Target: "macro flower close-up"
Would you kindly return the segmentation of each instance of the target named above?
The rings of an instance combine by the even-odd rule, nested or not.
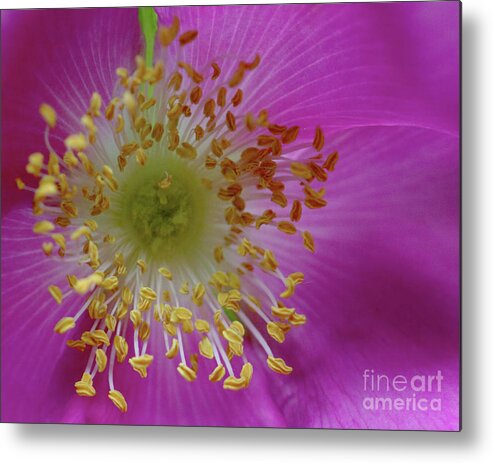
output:
[[[391,3],[339,4],[12,10],[1,12],[2,54],[2,421],[25,422],[260,427],[457,430],[459,426],[459,184],[459,2]]]

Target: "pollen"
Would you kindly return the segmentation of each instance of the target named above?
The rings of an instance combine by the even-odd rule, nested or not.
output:
[[[232,64],[230,55],[205,67],[187,62],[182,49],[201,38],[198,30],[181,30],[178,17],[160,28],[152,62],[138,56],[132,69],[115,69],[115,90],[109,101],[103,101],[108,89],[94,89],[85,113],[76,116],[81,126],[66,134],[54,107],[44,102],[38,110],[46,126],[46,149],[30,154],[26,168],[29,179],[15,178],[16,187],[33,193],[34,234],[41,235],[40,258],[51,259],[65,269],[66,280],[49,282],[46,289],[64,316],[54,325],[54,333],[71,338],[65,340],[67,346],[80,352],[88,362],[80,380],[75,382],[75,393],[84,398],[96,396],[95,376],[107,376],[107,398],[122,414],[131,406],[123,395],[133,387],[123,382],[115,386],[115,372],[125,362],[137,373],[132,380],[142,381],[162,362],[172,362],[182,380],[193,383],[201,374],[227,391],[226,396],[247,388],[255,380],[254,366],[248,357],[258,350],[264,353],[265,364],[254,365],[286,377],[294,371],[284,360],[291,330],[307,324],[307,319],[294,305],[302,302],[304,276],[300,260],[287,258],[277,250],[288,248],[292,254],[302,252],[315,253],[315,232],[304,225],[305,214],[316,214],[327,205],[325,184],[334,170],[340,155],[330,145],[321,127],[312,128],[312,137],[304,138],[311,131],[272,120],[266,108],[254,113],[248,105],[248,88],[261,82],[263,66],[260,56],[240,57]],[[51,136],[64,140],[63,151],[57,152],[49,141]],[[162,351],[153,352],[157,343],[164,343]],[[265,239],[275,232],[277,239]],[[111,140],[101,134],[112,133]]]

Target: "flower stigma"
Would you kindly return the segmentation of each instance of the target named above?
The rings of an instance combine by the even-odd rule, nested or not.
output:
[[[253,88],[248,83],[261,63],[259,54],[239,63],[220,57],[197,70],[183,59],[183,48],[198,39],[198,30],[181,31],[179,18],[158,29],[153,9],[138,12],[147,45],[145,57],[137,56],[134,70],[116,68],[117,86],[108,102],[95,90],[75,132],[61,134],[64,143],[56,146],[51,133],[60,131],[56,109],[47,103],[40,106],[40,113],[46,124],[45,136],[46,152],[31,153],[26,169],[32,180],[16,179],[17,188],[33,192],[34,232],[42,237],[41,249],[45,256],[67,269],[65,282],[48,285],[47,290],[55,302],[68,311],[54,326],[54,332],[67,337],[66,346],[85,353],[87,364],[74,389],[79,396],[92,398],[107,379],[107,397],[123,413],[129,408],[123,392],[116,385],[117,365],[128,361],[138,377],[146,378],[153,362],[172,361],[183,380],[194,382],[201,368],[212,383],[222,383],[223,389],[236,391],[248,388],[253,376],[252,353],[260,352],[268,369],[285,376],[294,370],[275,352],[275,344],[283,344],[290,330],[305,324],[307,319],[290,301],[305,275],[292,266],[296,261],[278,261],[274,232],[293,247],[315,253],[315,241],[311,232],[302,226],[304,210],[317,211],[327,206],[325,184],[338,159],[338,152],[325,152],[325,136],[319,126],[308,140],[300,135],[300,126],[287,126],[270,120],[267,110],[250,111],[246,92]]]
[[[120,230],[120,234],[127,242],[129,247],[134,246],[134,262],[142,255],[150,263],[180,259],[189,262],[200,247],[203,237],[207,236],[207,224],[211,223],[210,212],[218,200],[203,184],[198,174],[184,161],[171,154],[151,157],[144,166],[133,166],[121,185],[120,193],[109,213],[112,228]]]

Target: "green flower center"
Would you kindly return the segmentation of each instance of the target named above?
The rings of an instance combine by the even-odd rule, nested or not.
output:
[[[186,257],[194,254],[206,231],[208,212],[213,199],[210,191],[206,189],[197,173],[187,163],[173,155],[169,154],[160,158],[156,157],[149,159],[145,166],[136,165],[133,169],[126,171],[114,209],[113,222],[120,229],[125,240],[132,246],[136,256],[145,257],[148,261],[159,260],[174,260],[178,257]]]

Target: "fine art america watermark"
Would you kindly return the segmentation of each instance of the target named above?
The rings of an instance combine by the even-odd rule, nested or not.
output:
[[[442,399],[441,397],[442,385],[444,378],[440,369],[433,375],[416,374],[412,376],[400,374],[394,375],[383,374],[372,369],[365,369],[362,375],[364,394],[362,405],[364,409],[372,411],[397,411],[440,412],[442,408]]]

